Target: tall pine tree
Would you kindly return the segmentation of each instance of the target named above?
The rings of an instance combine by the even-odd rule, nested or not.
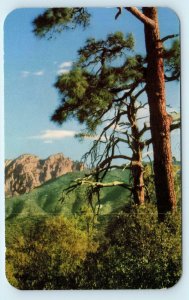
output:
[[[162,39],[160,38],[157,8],[153,7],[143,7],[142,10],[133,7],[124,8],[131,13],[144,24],[146,51],[146,59],[147,67],[145,70],[146,93],[148,98],[148,102],[150,110],[150,125],[154,155],[154,164],[155,182],[157,201],[157,205],[160,218],[163,218],[164,214],[169,211],[174,211],[176,204],[176,198],[174,188],[174,182],[172,164],[172,160],[170,134],[172,119],[167,113],[166,108],[165,83],[165,77],[167,81],[178,79],[179,75],[179,53],[178,48],[174,44],[175,49],[171,49],[169,53],[164,50],[163,43],[166,40],[175,36],[169,36]],[[63,30],[80,26],[86,27],[89,23],[90,15],[86,8],[55,8],[46,10],[43,14],[37,17],[34,21],[34,33],[41,37],[48,35],[50,36],[55,32],[59,32]],[[168,65],[169,74],[172,73],[169,77],[165,75],[164,64]],[[115,17],[117,19],[122,12],[121,8],[118,8],[118,11]]]

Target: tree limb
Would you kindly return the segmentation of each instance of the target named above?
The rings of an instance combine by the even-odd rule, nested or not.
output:
[[[180,128],[181,124],[181,122],[177,122],[179,123],[171,124],[170,129],[170,131],[172,131],[176,129]],[[145,147],[150,145],[152,142],[152,138],[149,139],[144,142],[144,145]],[[147,128],[150,129],[150,127]]]
[[[181,122],[177,122],[179,123],[171,124],[170,129],[171,131],[177,129],[179,129],[181,126]]]
[[[177,74],[172,76],[167,76],[165,73],[164,77],[166,82],[171,82],[172,81],[179,80],[180,74],[180,72],[177,72]]]
[[[140,137],[142,137],[145,132],[151,129],[149,125],[148,127],[146,123],[145,122],[143,127],[139,132]]]
[[[107,183],[99,182],[95,182],[88,180],[82,180],[78,182],[79,185],[83,185],[86,184],[91,186],[94,187],[102,188],[107,187],[119,186],[124,187],[130,189],[131,189],[130,185],[126,184],[125,182],[115,181]]]
[[[168,35],[163,38],[160,40],[162,43],[169,39],[171,39],[179,36],[179,34],[171,34],[173,35]]]
[[[119,169],[123,171],[127,169],[130,169],[130,161],[128,164],[124,165],[119,165],[121,166],[117,165],[111,165],[109,166],[109,170],[112,169]],[[98,170],[99,174],[105,171],[106,171],[107,168],[105,167],[102,169]]]
[[[115,16],[115,20],[119,17],[122,12],[122,8],[121,7],[117,7],[118,11],[116,15]]]
[[[152,138],[149,139],[143,142],[144,146],[144,147],[149,146],[152,142]]]
[[[74,179],[74,184],[66,188],[62,191],[62,196],[59,200],[59,201],[64,202],[65,198],[64,194],[65,195],[66,195],[70,193],[80,186],[86,185],[91,187],[95,189],[95,188],[100,189],[105,187],[109,187],[118,186],[123,187],[129,190],[132,190],[131,186],[128,184],[124,182],[118,181],[116,181],[105,183],[97,181],[93,181],[89,179],[92,179],[92,175],[87,176],[89,177],[79,178],[75,180]]]
[[[137,99],[145,90],[146,92],[146,86],[143,87],[145,88],[142,88],[134,97]]]
[[[99,168],[102,168],[103,167],[108,163],[114,159],[123,159],[132,160],[132,158],[128,156],[124,155],[115,155],[110,157],[109,157],[105,159],[105,160],[100,163]]]
[[[143,23],[150,26],[154,28],[155,26],[155,22],[143,14],[138,8],[134,7],[125,7],[125,9],[135,16],[138,19]]]

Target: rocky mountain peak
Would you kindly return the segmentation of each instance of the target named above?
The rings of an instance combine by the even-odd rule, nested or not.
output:
[[[72,161],[71,159],[64,156],[63,153],[58,153],[53,155],[52,155],[45,159],[40,159],[38,156],[29,154],[24,154],[13,160],[5,160],[5,192],[7,196],[11,196],[19,194],[27,193],[33,189],[41,185],[47,181],[56,178],[70,172],[83,170],[83,164],[76,162]]]

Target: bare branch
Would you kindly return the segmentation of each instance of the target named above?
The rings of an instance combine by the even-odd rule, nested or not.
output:
[[[140,137],[142,137],[142,136],[146,131],[150,130],[150,127],[146,125],[148,124],[144,123],[144,125],[142,129],[141,129],[139,133]]]
[[[112,169],[119,169],[123,171],[127,169],[130,169],[130,161],[128,164],[122,165],[118,166],[120,165],[111,165],[109,166],[109,170]],[[98,170],[98,172],[99,174],[105,171],[106,171],[107,167],[103,167],[105,168]]]
[[[181,124],[181,122],[177,122],[179,123],[171,124],[170,129],[170,131],[172,131],[176,129],[180,128]],[[149,139],[143,142],[144,144],[144,146],[149,146],[152,142],[152,138]],[[147,127],[147,130],[151,128],[149,127]]]
[[[171,124],[170,129],[172,131],[176,129],[179,129],[181,126],[181,122],[177,122],[179,123]]]
[[[102,168],[103,167],[108,163],[114,159],[123,159],[132,160],[131,157],[124,155],[116,155],[109,157],[105,159],[105,160],[100,163],[99,168]]]
[[[152,142],[152,138],[149,139],[143,142],[144,146],[145,148],[145,146],[149,146]]]
[[[122,12],[122,8],[121,7],[117,7],[118,11],[116,15],[115,16],[115,20],[119,17]]]
[[[118,140],[118,142],[120,142],[128,144],[129,143],[128,139],[124,139],[119,137]]]
[[[146,86],[140,90],[134,97],[137,99],[146,89]]]
[[[73,191],[77,188],[85,185],[91,188],[92,188],[93,193],[94,192],[102,188],[106,187],[110,187],[119,186],[127,189],[131,191],[132,189],[132,187],[128,184],[124,182],[120,181],[116,181],[104,183],[103,182],[95,181],[93,179],[95,174],[93,175],[91,174],[86,177],[82,178],[76,178],[78,179],[74,180],[74,184],[66,188],[62,191],[62,197],[58,200],[61,201],[63,203],[65,199],[66,195],[67,195]]]
[[[165,73],[164,77],[166,82],[171,82],[172,81],[179,80],[180,74],[180,72],[177,72],[177,74],[172,76],[167,76]]]
[[[125,9],[135,16],[138,19],[143,23],[150,26],[154,28],[155,26],[155,22],[151,19],[144,15],[138,8],[134,7],[125,7]]]
[[[88,180],[80,180],[82,181],[78,182],[79,185],[83,185],[86,184],[91,186],[94,187],[102,188],[107,187],[120,186],[131,190],[131,189],[130,185],[124,182],[116,181],[106,183],[100,182],[95,182]]]
[[[179,36],[179,34],[171,34],[173,35],[168,35],[163,38],[160,40],[162,43],[169,39],[175,38]]]
[[[124,100],[128,97],[131,96],[135,89],[138,87],[139,83],[142,83],[139,81],[138,81],[134,82],[134,83],[130,85],[130,90],[124,93],[123,96],[117,99],[113,100],[113,102],[119,102]]]
[[[120,92],[125,90],[129,90],[137,87],[138,85],[141,81],[137,81],[137,83],[135,82],[133,82],[129,84],[118,87],[112,88],[110,90],[111,93],[116,93],[116,94]]]

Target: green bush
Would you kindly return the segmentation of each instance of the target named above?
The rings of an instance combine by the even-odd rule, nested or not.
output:
[[[172,215],[168,213],[164,223],[158,223],[157,213],[155,207],[150,205],[140,207],[134,207],[127,209],[123,212],[119,213],[109,225],[106,232],[105,240],[95,255],[89,254],[82,268],[79,269],[77,279],[80,275],[79,283],[81,288],[90,289],[123,289],[167,288],[172,286],[177,283],[181,275],[181,227],[180,212],[177,212]]]
[[[20,289],[62,289],[73,288],[70,278],[71,274],[74,273],[78,266],[83,262],[86,257],[87,252],[95,251],[97,246],[85,231],[79,229],[76,221],[66,219],[60,216],[45,218],[31,222],[30,226],[24,227],[24,224],[20,227],[18,236],[12,237],[11,241],[7,242],[6,261],[7,261],[6,270],[7,278],[11,284]]]
[[[10,236],[11,223],[7,228],[9,238],[7,240],[7,262],[6,269],[8,279],[12,285],[21,289],[124,289],[167,288],[173,286],[179,279],[181,275],[181,216],[180,211],[167,215],[164,222],[159,223],[158,220],[156,207],[151,204],[139,207],[135,206],[129,207],[115,215],[109,222],[104,233],[99,223],[98,226],[98,234],[95,230],[95,238],[88,224],[92,216],[89,211],[85,209],[83,214],[76,220],[68,220],[60,216],[45,218],[29,222],[28,221],[17,223],[18,227]],[[99,241],[94,243],[94,238]]]

